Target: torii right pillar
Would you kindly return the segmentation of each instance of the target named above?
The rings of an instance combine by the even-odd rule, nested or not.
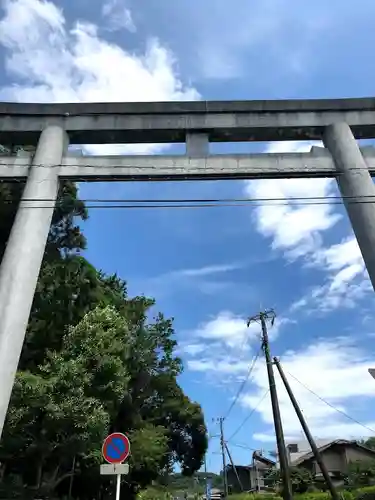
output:
[[[375,187],[365,161],[354,136],[348,124],[344,122],[339,122],[328,126],[325,130],[323,137],[324,144],[330,152],[338,172],[337,181],[343,200],[367,270],[373,287],[375,291]]]

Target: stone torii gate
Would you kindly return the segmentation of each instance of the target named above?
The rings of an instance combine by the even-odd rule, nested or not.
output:
[[[375,138],[375,98],[364,99],[201,102],[35,104],[0,103],[0,144],[36,145],[36,153],[0,158],[0,180],[27,179],[23,194],[0,267],[0,435],[3,427],[21,351],[57,195],[59,179],[71,179],[77,181],[171,180],[240,179],[316,177],[336,177],[356,237],[373,286],[375,289],[375,204],[357,202],[361,200],[372,201],[375,191],[371,176],[375,171],[375,152],[371,148],[359,149],[356,139]],[[87,157],[67,155],[68,144],[177,143],[186,142],[186,154],[177,156],[125,156]],[[327,149],[313,148],[309,154],[209,155],[209,142],[276,141],[281,140],[323,140]]]

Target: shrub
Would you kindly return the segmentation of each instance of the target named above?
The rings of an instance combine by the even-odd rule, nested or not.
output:
[[[375,500],[375,486],[366,486],[353,491],[353,495],[355,500]]]
[[[331,500],[331,496],[329,492],[324,492],[319,491],[315,492],[311,492],[294,495],[295,500]]]
[[[268,494],[260,493],[240,493],[242,494],[238,494],[230,495],[230,500],[283,500],[281,496],[272,493]]]
[[[296,495],[294,496],[294,500],[331,500],[332,498],[330,492],[328,491],[321,492],[317,491],[318,492],[313,492]],[[344,500],[357,500],[353,494],[351,492],[343,490],[344,491],[338,491],[339,496]]]

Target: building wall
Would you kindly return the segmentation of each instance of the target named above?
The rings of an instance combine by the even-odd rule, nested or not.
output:
[[[237,467],[237,472],[241,482],[242,486],[245,491],[254,490],[259,486],[260,490],[264,488],[264,475],[268,469],[262,462],[262,468],[258,467],[257,463],[257,470],[252,467]],[[241,490],[235,473],[233,469],[229,469],[227,473],[228,485],[233,493]]]
[[[341,447],[334,447],[329,449],[322,452],[322,458],[329,472],[342,472],[346,471],[347,465],[345,453],[345,448]],[[315,474],[319,474],[321,472],[318,464],[314,461]]]
[[[359,448],[352,446],[354,447],[347,447],[345,451],[345,452],[347,463],[358,461],[362,461],[364,462],[372,460],[375,460],[375,453],[367,452],[366,450]]]
[[[251,477],[249,468],[241,467],[237,467],[237,472],[244,490],[251,490]],[[240,492],[241,490],[235,473],[233,469],[229,469],[227,473],[228,486],[232,492]]]
[[[322,458],[329,472],[338,472],[345,473],[348,468],[348,463],[356,461],[362,461],[375,460],[375,454],[354,446],[339,445],[322,452]],[[313,471],[317,474],[321,473],[320,468],[314,459],[310,461],[313,463]],[[308,466],[308,463],[301,465],[304,466]]]

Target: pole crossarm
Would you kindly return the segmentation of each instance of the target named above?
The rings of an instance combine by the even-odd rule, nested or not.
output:
[[[0,103],[0,144],[22,144],[37,145],[41,130],[48,126],[59,126],[66,131],[72,144],[148,143],[181,143],[186,141],[187,133],[206,133],[210,142],[301,140],[321,139],[325,127],[333,123],[344,121],[350,126],[356,139],[375,137],[375,98],[348,99],[229,101],[162,102],[124,103],[12,103],[4,102]]]
[[[326,149],[313,147],[310,153],[291,153],[273,154],[269,153],[251,154],[214,155],[192,158],[184,155],[110,156],[77,156],[67,155],[63,157],[61,164],[56,166],[59,170],[59,178],[80,181],[113,181],[186,180],[243,179],[328,177],[337,177],[338,173],[331,156]],[[31,154],[24,153],[20,156],[0,156],[0,179],[14,180],[27,177],[32,159]],[[375,175],[375,148],[369,147],[361,150],[371,175]],[[54,168],[49,166],[40,165],[40,168]]]

